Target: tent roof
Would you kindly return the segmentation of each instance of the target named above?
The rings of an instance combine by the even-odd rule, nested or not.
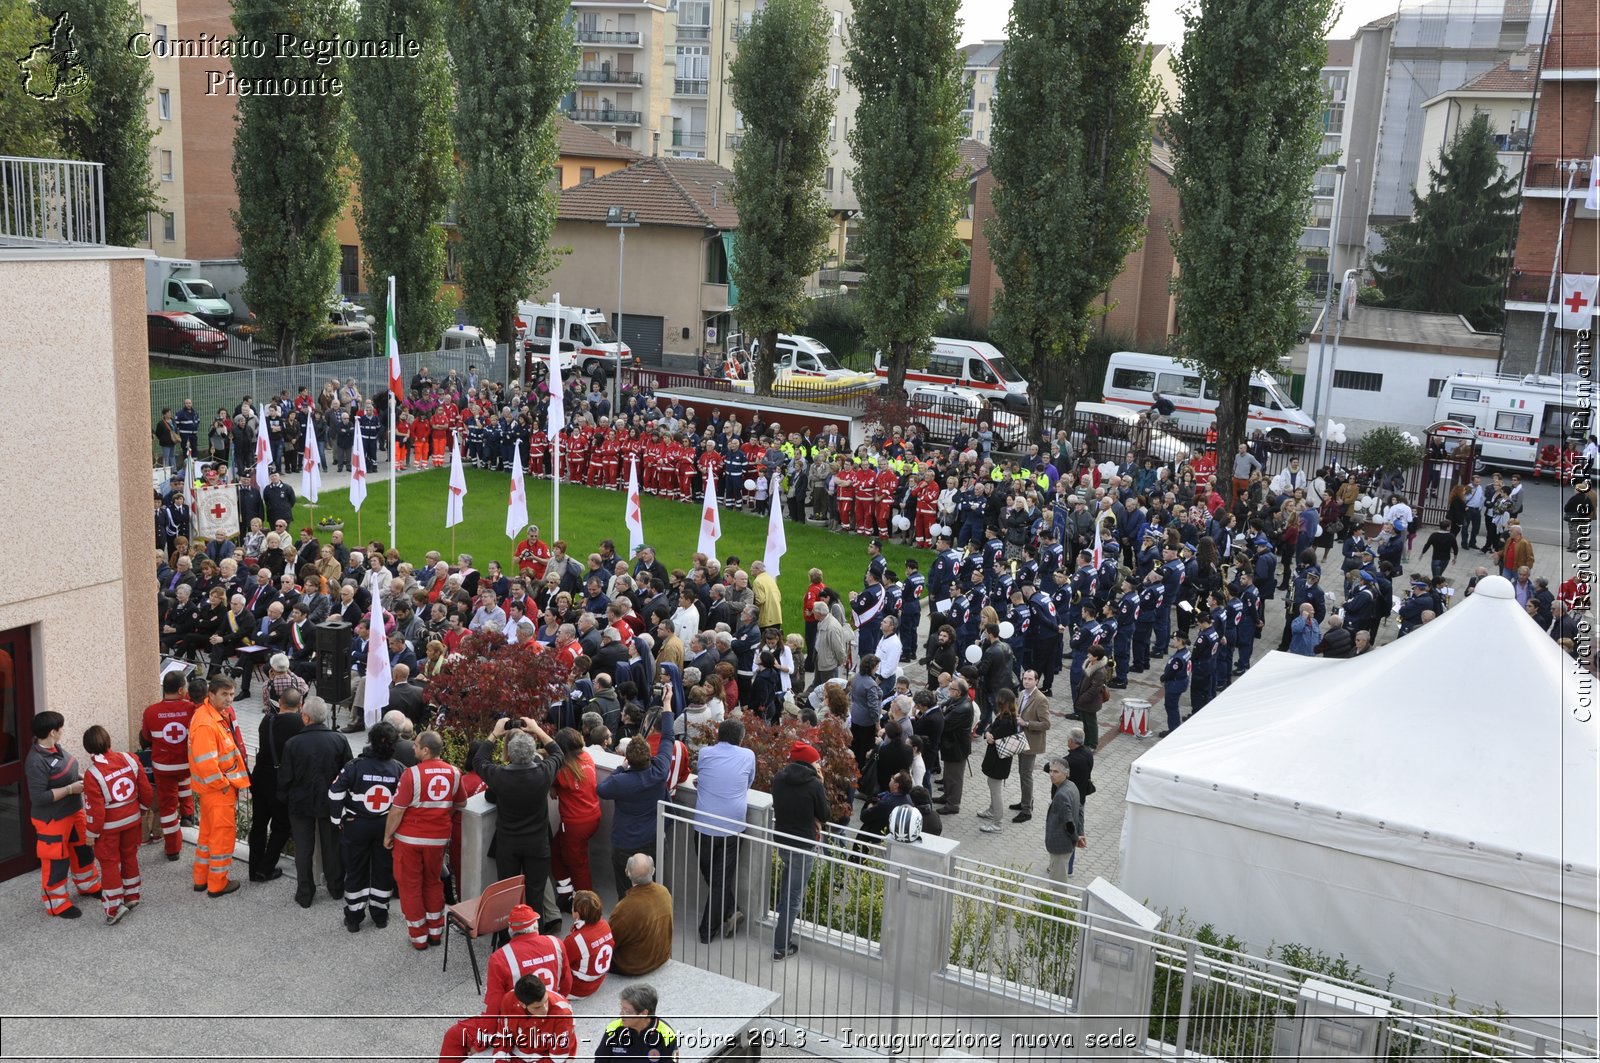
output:
[[[1509,582],[1494,575],[1478,582],[1475,592],[1423,628],[1357,659],[1340,661],[1271,652],[1194,718],[1133,763],[1127,800],[1454,875],[1595,907],[1597,742],[1587,677],[1517,605]]]

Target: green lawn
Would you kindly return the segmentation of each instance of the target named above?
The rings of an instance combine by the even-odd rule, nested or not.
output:
[[[149,365],[149,374],[151,380],[184,378],[189,376],[206,375],[217,370],[210,370],[197,366],[177,366],[160,363],[152,360]]]
[[[857,590],[867,563],[866,537],[787,522],[787,545],[779,576],[787,628],[799,630],[799,610],[810,567],[820,567],[829,583],[843,594]],[[454,551],[473,554],[475,568],[484,569],[493,558],[512,571],[512,542],[503,534],[510,475],[468,468],[463,522],[454,528]],[[402,476],[397,485],[398,549],[413,564],[432,548],[452,557],[452,530],[444,527],[448,469]],[[570,553],[582,560],[605,538],[612,538],[621,554],[627,552],[628,532],[623,520],[623,493],[565,485],[561,489],[561,535],[570,545]],[[643,495],[642,504],[645,539],[668,569],[686,568],[699,540],[699,506]],[[352,545],[374,538],[388,542],[388,482],[375,483],[363,505],[360,538],[346,489],[324,490],[315,512],[316,520],[333,514],[345,520],[346,541]],[[766,539],[766,517],[722,509],[719,556],[738,555],[745,566],[762,557]],[[552,537],[550,483],[532,478],[527,483],[531,518],[548,542]],[[886,551],[891,567],[903,573],[904,558],[914,556],[926,575],[932,560],[932,552],[891,545]],[[298,508],[308,524],[311,511],[303,499]],[[298,473],[285,478],[298,491]]]

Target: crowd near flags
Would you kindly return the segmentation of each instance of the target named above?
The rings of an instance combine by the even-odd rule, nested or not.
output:
[[[637,455],[630,459],[629,477],[625,505],[625,523],[629,533],[629,557],[635,555],[644,543],[639,485],[637,471]]]
[[[264,490],[270,481],[271,451],[265,405],[262,405],[258,415],[258,436],[256,446],[256,455],[254,479],[258,489]]]
[[[351,474],[349,486],[349,501],[353,510],[359,512],[367,494],[367,462],[362,434],[358,431],[353,434],[353,443],[351,459]]]
[[[392,680],[391,665],[387,643],[386,618],[379,596],[374,595],[367,651],[366,681],[364,690],[363,713],[365,725],[370,729],[376,725],[389,703],[389,693]]]
[[[311,503],[317,502],[321,484],[321,456],[312,421],[309,417],[306,422],[306,429],[302,460],[300,494]]]
[[[718,557],[716,544],[721,535],[718,505],[714,476],[706,476],[704,501],[700,525],[697,551],[711,558]]]
[[[771,505],[763,562],[766,569],[775,579],[780,575],[780,560],[787,550],[786,533],[782,517],[779,474],[773,473],[770,491]]]
[[[458,440],[452,446],[447,508],[445,527],[453,527],[464,520],[464,499],[467,489]]]
[[[530,525],[524,473],[520,450],[520,439],[514,443],[513,457],[506,523],[506,535],[514,541]]]

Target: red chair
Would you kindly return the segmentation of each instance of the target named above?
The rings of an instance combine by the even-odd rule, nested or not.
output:
[[[524,876],[515,876],[491,884],[478,896],[447,907],[443,970],[447,971],[451,930],[457,930],[465,936],[477,988],[480,995],[483,990],[483,979],[472,942],[477,938],[508,930],[510,911],[524,900]]]

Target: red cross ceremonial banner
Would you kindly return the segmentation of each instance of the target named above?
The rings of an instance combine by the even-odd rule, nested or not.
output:
[[[629,532],[630,543],[629,548],[629,557],[634,556],[644,544],[644,538],[642,524],[642,511],[640,503],[640,494],[637,471],[637,456],[633,456],[630,460],[628,484],[625,505],[625,525]]]
[[[203,486],[195,489],[195,504],[191,514],[197,541],[209,540],[219,532],[229,537],[236,536],[240,529],[237,495],[237,488],[232,484],[224,486]]]
[[[1558,328],[1565,330],[1577,330],[1590,328],[1593,323],[1597,290],[1600,285],[1600,275],[1563,273],[1561,289]]]
[[[718,557],[716,544],[720,537],[721,532],[715,481],[715,476],[706,478],[704,501],[697,546],[697,550],[710,558]]]

